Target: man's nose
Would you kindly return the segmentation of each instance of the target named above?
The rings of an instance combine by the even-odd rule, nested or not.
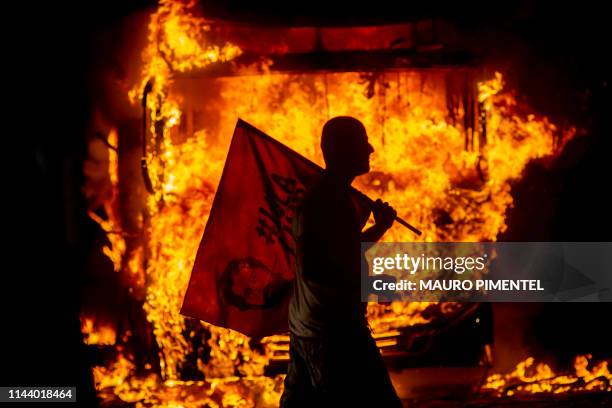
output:
[[[368,153],[373,153],[374,151],[374,150],[373,146],[369,143],[368,144]]]

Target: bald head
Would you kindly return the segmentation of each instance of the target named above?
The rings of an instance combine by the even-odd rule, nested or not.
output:
[[[360,121],[352,117],[346,116],[338,116],[327,121],[322,130],[321,147],[326,165],[327,169],[333,169],[349,176],[355,176],[367,173],[369,170],[369,155],[374,151],[372,147],[369,143],[365,127]]]

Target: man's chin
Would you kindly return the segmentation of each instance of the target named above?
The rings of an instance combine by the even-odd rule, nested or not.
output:
[[[370,171],[370,167],[369,164],[365,166],[361,169],[360,170],[358,175],[362,175],[366,174]]]
[[[351,172],[354,178],[355,177],[361,176],[369,172],[370,170],[370,166],[368,165],[370,164],[359,167],[354,167]]]

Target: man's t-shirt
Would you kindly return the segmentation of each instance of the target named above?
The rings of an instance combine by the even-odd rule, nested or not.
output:
[[[320,180],[306,195],[297,211],[293,226],[297,258],[294,291],[289,308],[289,329],[293,334],[303,337],[318,338],[366,326],[366,304],[361,302],[360,283],[360,244],[362,227],[349,186],[340,182],[325,171]]]

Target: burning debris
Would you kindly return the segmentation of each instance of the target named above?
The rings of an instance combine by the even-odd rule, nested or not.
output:
[[[250,377],[230,377],[200,381],[188,381],[172,380],[162,381],[156,374],[140,377],[135,375],[135,365],[121,353],[117,360],[109,367],[94,367],[94,380],[102,402],[102,406],[134,405],[138,407],[181,407],[188,408],[211,407],[260,407],[265,408],[278,406],[278,401],[282,392],[282,377],[272,378],[262,376]]]
[[[555,373],[547,363],[537,363],[533,357],[529,357],[518,364],[510,374],[494,374],[488,377],[482,388],[483,392],[492,392],[496,395],[505,396],[545,393],[557,393],[595,391],[612,391],[612,375],[608,368],[608,361],[592,362],[592,355],[579,355],[574,359],[574,373]]]

